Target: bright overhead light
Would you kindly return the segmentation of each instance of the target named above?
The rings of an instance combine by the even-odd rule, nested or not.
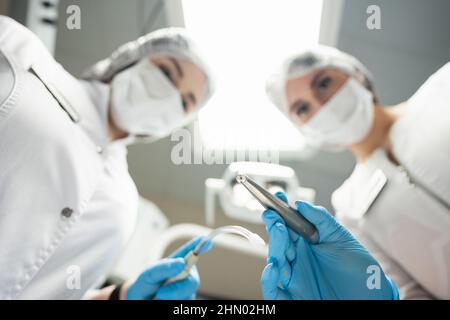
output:
[[[217,89],[215,96],[199,114],[199,124],[202,141],[206,149],[266,149],[275,148],[281,151],[294,151],[302,149],[304,145],[303,138],[290,122],[270,103],[265,93],[265,80],[286,55],[312,45],[318,44],[322,6],[322,1],[282,0],[271,1],[251,0],[182,0],[186,28],[199,45],[200,49],[211,66],[216,79]]]

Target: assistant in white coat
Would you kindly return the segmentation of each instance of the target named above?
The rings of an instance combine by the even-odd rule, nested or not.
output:
[[[357,164],[352,174],[333,195],[332,202],[340,219],[350,226],[358,228],[369,237],[416,281],[435,297],[445,299],[450,299],[450,172],[447,168],[450,160],[450,62],[430,77],[406,103],[405,113],[392,126],[389,132],[390,150],[398,163],[393,163],[383,148],[376,149],[367,160]],[[376,187],[372,178],[379,169],[386,175],[387,181],[384,188],[371,194]]]
[[[88,291],[99,286],[110,270],[133,229],[137,205],[137,190],[128,172],[126,157],[126,144],[133,140],[128,133],[115,127],[120,136],[111,135],[110,108],[110,85],[93,79],[85,81],[74,78],[57,63],[35,35],[12,19],[0,16],[0,140],[0,240],[0,299],[51,299],[82,298]],[[135,62],[149,53],[141,50]],[[72,281],[78,275],[80,281]]]
[[[349,149],[355,156],[357,163],[353,173],[333,195],[332,202],[339,218],[373,253],[385,271],[397,284],[401,298],[450,298],[450,172],[447,168],[450,161],[450,64],[446,65],[428,79],[415,95],[405,102],[394,107],[380,106],[374,89],[371,75],[362,64],[353,57],[333,48],[319,47],[288,57],[281,68],[268,82],[269,97],[284,114],[308,135],[308,143],[317,138],[315,146]],[[372,122],[356,108],[357,104],[373,110]],[[372,94],[372,104],[365,103],[363,91]],[[348,81],[358,82],[360,86],[349,91]],[[352,142],[351,135],[362,131],[367,132]],[[364,130],[357,129],[355,124],[364,125]],[[313,123],[314,130],[303,130]]]

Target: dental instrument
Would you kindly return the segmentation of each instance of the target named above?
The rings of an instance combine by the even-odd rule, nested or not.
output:
[[[286,194],[287,198],[306,201],[314,204],[316,192],[313,188],[305,187],[293,169],[289,167],[273,163],[268,163],[249,161],[243,162],[232,162],[225,170],[221,178],[209,178],[205,180],[205,219],[206,225],[212,228],[216,225],[216,221],[219,214],[223,214],[231,219],[254,224],[261,224],[261,212],[263,208],[259,202],[240,184],[236,182],[236,174],[245,174],[272,193],[277,191],[281,191]]]
[[[307,220],[296,210],[281,200],[259,185],[245,174],[238,174],[236,177],[236,181],[241,184],[259,201],[264,208],[276,211],[285,221],[290,228],[301,235],[306,240],[313,244],[317,244],[319,240],[319,235],[314,225]]]

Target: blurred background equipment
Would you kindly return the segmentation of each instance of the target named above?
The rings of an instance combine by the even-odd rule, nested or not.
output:
[[[37,35],[44,43],[50,52],[54,54],[58,27],[58,16],[59,0],[20,0],[18,1],[0,1],[0,14],[6,14],[1,10],[8,12],[11,17],[25,25]]]
[[[253,223],[262,223],[261,218],[261,213],[264,209],[260,203],[240,184],[235,181],[238,174],[244,174],[248,175],[258,183],[273,194],[280,191],[285,193],[290,201],[303,200],[314,202],[315,198],[315,189],[301,187],[297,176],[292,168],[275,164],[255,162],[235,162],[230,165],[225,172],[222,179],[208,178],[205,182],[205,216],[207,225],[211,226],[215,225],[216,204],[215,201],[216,195],[220,200],[220,204],[225,214],[231,218]]]

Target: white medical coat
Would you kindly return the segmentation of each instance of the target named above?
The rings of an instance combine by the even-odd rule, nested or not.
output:
[[[88,290],[97,287],[111,269],[133,228],[137,207],[137,190],[128,172],[126,158],[126,147],[122,142],[108,143],[107,127],[108,88],[104,84],[83,82],[74,78],[57,63],[36,36],[13,20],[0,15],[0,119],[0,299],[81,299]]]

